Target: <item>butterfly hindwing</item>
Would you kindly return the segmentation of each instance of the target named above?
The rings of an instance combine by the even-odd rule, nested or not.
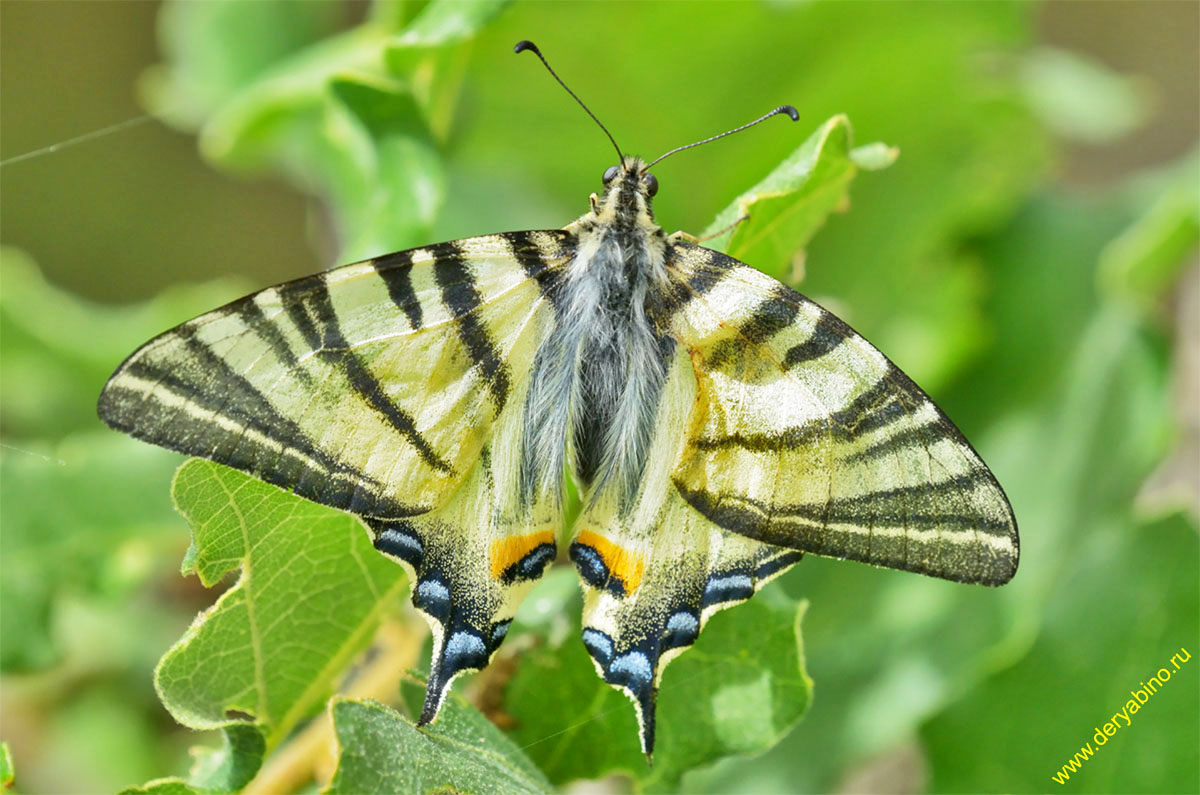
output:
[[[676,245],[671,269],[683,296],[672,320],[672,333],[691,353],[697,380],[697,395],[689,425],[687,447],[672,477],[679,494],[702,515],[729,531],[775,545],[959,581],[1000,585],[1015,573],[1018,552],[1016,524],[1007,499],[981,458],[926,394],[867,341],[822,307],[764,274],[722,254],[687,244]]]
[[[485,446],[466,481],[442,508],[421,516],[392,521],[368,520],[376,548],[403,565],[411,577],[413,605],[424,615],[433,633],[433,650],[425,702],[419,721],[423,726],[435,718],[451,683],[459,674],[484,668],[496,652],[522,599],[557,555],[557,534],[561,521],[561,509],[556,500],[522,505],[514,477],[522,412],[510,411],[501,416],[492,440]]]
[[[404,564],[413,578],[413,601],[432,626],[436,643],[423,721],[434,718],[452,678],[463,671],[483,667],[497,648],[520,599],[555,555],[559,507],[523,503],[515,481],[529,365],[552,322],[549,295],[570,254],[571,239],[561,231],[493,235],[400,252],[270,288],[198,317],[146,343],[113,374],[100,398],[99,413],[108,424],[153,443],[232,466],[320,503],[359,514],[367,524],[379,549]]]
[[[624,692],[634,703],[639,722],[642,751],[649,754],[654,747],[656,694],[665,666],[694,643],[704,625],[715,612],[741,602],[800,559],[802,552],[769,544],[728,531],[695,510],[683,498],[669,476],[687,450],[685,427],[695,402],[697,382],[688,350],[677,347],[658,412],[656,428],[641,488],[632,507],[623,506],[619,500],[601,496],[580,515],[569,551],[585,587],[582,637],[601,679]]]

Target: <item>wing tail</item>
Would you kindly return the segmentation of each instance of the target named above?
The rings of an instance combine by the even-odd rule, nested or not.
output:
[[[638,718],[642,751],[649,755],[654,748],[657,692],[666,666],[695,643],[704,625],[714,613],[748,600],[757,590],[801,559],[803,553],[762,543],[730,533],[701,517],[676,495],[670,495],[655,527],[625,525],[616,517],[587,517],[569,550],[586,588],[582,638],[600,677],[632,700]]]
[[[498,492],[489,452],[487,447],[465,484],[445,506],[431,513],[400,521],[366,520],[378,550],[405,566],[412,582],[412,603],[430,625],[434,642],[425,702],[417,725],[432,723],[440,710],[450,685],[460,674],[484,668],[502,644],[518,605],[557,555],[556,535],[559,510],[550,504],[523,509],[496,510],[506,497]],[[520,521],[505,520],[515,513],[524,515]]]

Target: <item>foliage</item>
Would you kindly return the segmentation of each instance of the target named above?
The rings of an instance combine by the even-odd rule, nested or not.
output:
[[[784,281],[795,279],[785,268],[831,212],[846,201],[848,184],[862,163],[871,168],[886,167],[894,162],[898,151],[878,143],[851,150],[849,120],[842,114],[826,122],[766,177],[740,196],[713,221],[703,234],[708,245],[743,261],[763,263],[761,269]]]
[[[152,793],[300,789],[314,779],[337,791],[550,791],[576,779],[622,775],[634,789],[739,792],[819,791],[836,788],[901,748],[917,748],[929,771],[910,785],[940,791],[1039,791],[1135,686],[1181,647],[1200,652],[1196,515],[1138,497],[1180,442],[1170,396],[1177,345],[1161,309],[1200,237],[1194,159],[1089,196],[1053,185],[1051,132],[1095,141],[1132,131],[1147,112],[1144,87],[1063,52],[1030,48],[1030,9],[1016,4],[699,4],[642,4],[614,16],[606,6],[381,0],[348,28],[334,3],[166,2],[159,25],[165,60],[141,85],[149,106],[178,128],[198,133],[201,149],[218,169],[281,175],[328,210],[341,261],[435,240],[510,229],[560,226],[578,214],[614,153],[584,115],[530,59],[508,55],[513,42],[530,36],[617,137],[664,149],[729,128],[787,100],[801,110],[797,125],[777,121],[656,165],[662,223],[723,232],[712,242],[830,305],[923,384],[972,439],[1011,496],[1024,539],[1021,572],[1003,591],[976,589],[827,560],[807,559],[748,604],[720,614],[663,677],[659,750],[650,768],[637,752],[629,703],[597,679],[578,640],[579,598],[572,571],[556,568],[527,599],[493,668],[456,686],[438,723],[417,730],[407,715],[429,648],[400,570],[373,553],[360,523],[205,461],[184,464],[173,483],[174,506],[192,528],[190,549],[165,489],[174,456],[96,428],[93,397],[119,359],[152,334],[244,292],[245,283],[182,288],[122,310],[93,306],[43,281],[31,256],[6,248],[0,261],[3,535],[0,567],[6,731],[48,704],[47,744],[68,748],[70,763],[39,774],[24,736],[8,735],[21,791],[120,788]],[[1069,782],[1076,791],[1196,791],[1200,668],[1186,670]],[[178,558],[207,590],[189,589],[170,568]],[[571,45],[584,29],[604,50]],[[866,139],[888,142],[855,147],[848,119]],[[717,66],[694,54],[734,51]],[[4,745],[0,779],[15,768]],[[190,731],[169,730],[162,708]],[[199,742],[189,768],[181,749]]]
[[[7,743],[0,742],[0,786],[7,788],[12,786],[15,775],[10,748]]]
[[[579,778],[599,778],[618,771],[634,779],[642,788],[652,791],[673,791],[686,771],[726,756],[759,753],[775,745],[793,727],[809,706],[811,683],[804,671],[800,624],[804,607],[771,589],[748,605],[714,616],[694,648],[671,665],[658,696],[658,739],[653,767],[648,767],[635,744],[628,742],[638,729],[625,698],[598,678],[578,637],[581,602],[575,589],[565,590],[550,582],[543,592],[570,593],[572,597],[555,608],[557,614],[570,616],[569,631],[548,642],[538,642],[522,655],[521,663],[505,690],[505,710],[515,722],[512,734],[553,783],[561,785]],[[574,576],[573,571],[555,572],[561,580]]]
[[[404,589],[403,573],[374,552],[359,522],[349,515],[280,494],[277,489],[210,462],[194,460],[180,468],[172,488],[177,508],[193,527],[193,542],[184,561],[183,574],[195,574],[209,587],[240,567],[240,578],[163,658],[156,672],[156,687],[165,704],[178,721],[195,729],[227,726],[229,710],[255,715],[270,750],[302,719],[320,707],[347,665],[365,645],[384,612]]]
[[[338,742],[338,768],[329,790],[334,793],[391,792],[424,793],[444,792],[509,793],[537,793],[550,791],[549,783],[540,772],[502,732],[458,696],[451,696],[436,725],[420,731],[408,720],[384,706],[373,702],[335,701],[331,706]]]

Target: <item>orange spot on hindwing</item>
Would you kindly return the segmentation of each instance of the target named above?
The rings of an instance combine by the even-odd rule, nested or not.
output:
[[[619,581],[618,592],[623,596],[631,594],[637,590],[644,573],[645,564],[641,555],[627,549],[592,531],[585,530],[580,533],[572,546],[572,557],[586,582],[595,587],[611,587],[618,584],[612,581]],[[596,576],[591,576],[593,567],[583,552],[589,550],[599,557],[607,571],[608,582],[598,581]]]
[[[544,531],[521,536],[512,536],[492,541],[490,553],[490,568],[493,578],[500,580],[517,579],[536,579],[547,564],[553,559],[556,539],[553,531]],[[535,559],[526,560],[534,551],[539,551]],[[547,549],[539,550],[540,546]]]

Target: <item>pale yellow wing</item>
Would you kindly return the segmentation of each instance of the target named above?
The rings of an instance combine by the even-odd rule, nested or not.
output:
[[[514,388],[535,353],[550,306],[542,297],[569,258],[569,236],[560,231],[487,236],[395,253],[266,289],[199,317],[153,339],[128,358],[109,380],[99,400],[99,416],[113,427],[149,442],[230,465],[317,502],[367,516],[393,518],[423,514],[443,504],[475,463],[497,417],[510,406]]]
[[[676,247],[671,267],[682,296],[671,325],[672,334],[689,350],[697,380],[697,398],[687,427],[688,444],[672,477],[678,492],[700,513],[730,532],[780,546],[965,582],[1001,585],[1013,577],[1018,561],[1018,535],[1012,510],[996,479],[965,438],[919,387],[867,341],[819,305],[758,271],[716,252],[686,244]]]

